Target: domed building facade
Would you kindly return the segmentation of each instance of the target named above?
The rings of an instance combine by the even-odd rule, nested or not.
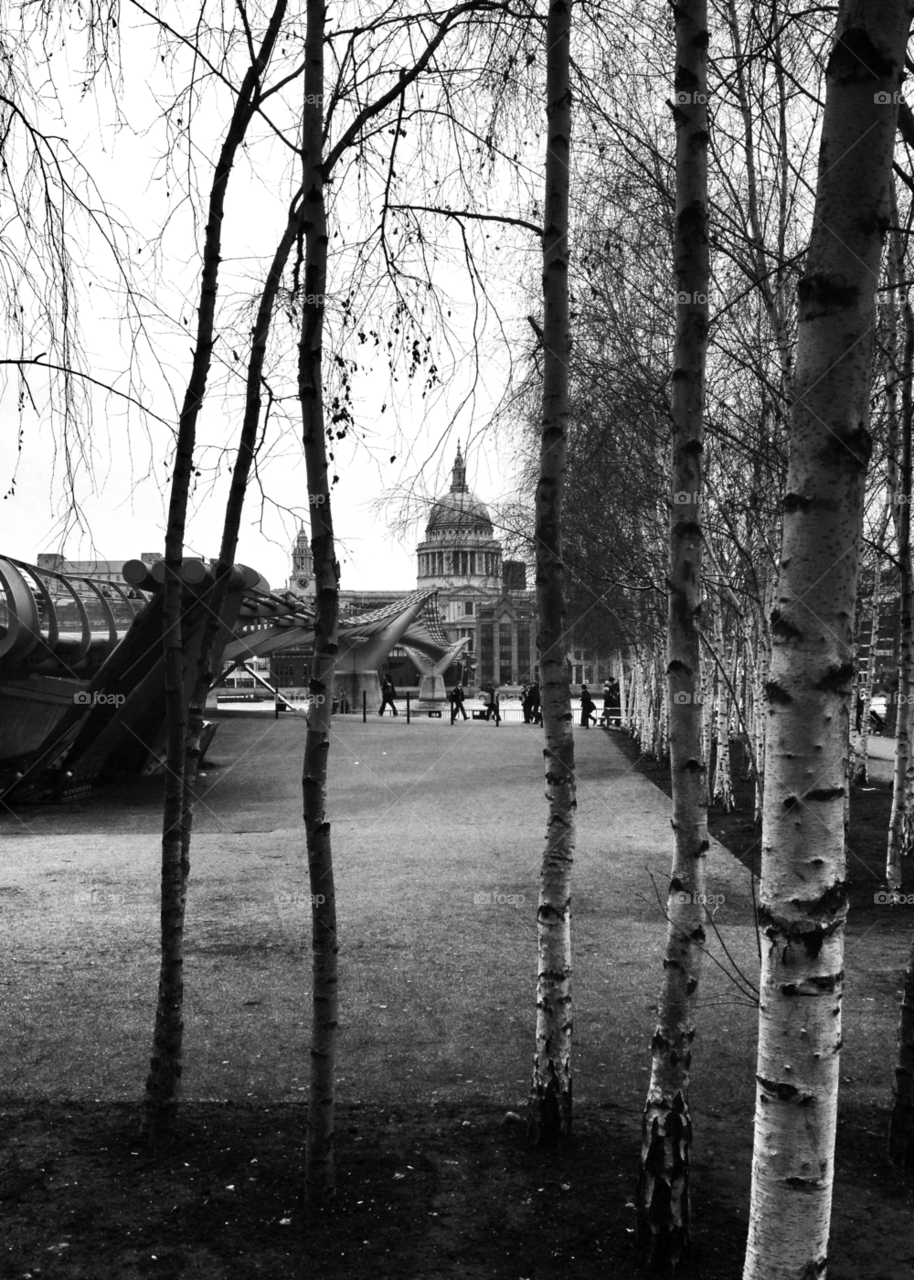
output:
[[[417,589],[436,588],[442,625],[449,641],[467,640],[463,657],[444,676],[448,686],[459,680],[468,690],[490,681],[497,686],[515,686],[537,679],[535,592],[527,590],[527,566],[520,561],[505,560],[488,509],[467,485],[465,462],[459,444],[449,489],[432,504],[422,541],[417,546]],[[304,596],[313,594],[313,573],[307,535],[302,528],[293,550],[293,569],[288,589]],[[419,685],[419,673],[404,649],[394,647],[380,675],[388,674],[397,688]],[[380,608],[410,594],[404,591],[342,591],[340,603],[366,609]],[[571,653],[573,679],[597,679],[597,664],[583,665],[583,655]],[[289,662],[291,655],[284,653],[282,661]]]
[[[417,587],[435,587],[448,591],[458,583],[489,594],[501,578],[502,551],[500,542],[495,539],[493,526],[487,508],[467,487],[465,464],[459,448],[453,469],[450,490],[434,503],[426,527],[424,540],[417,547],[418,567]]]
[[[533,680],[536,674],[534,593],[526,591],[526,566],[518,562],[503,560],[501,542],[497,539],[488,509],[468,488],[464,458],[458,445],[450,489],[432,505],[423,540],[417,548],[417,587],[437,587],[443,627],[450,640],[467,639],[462,674],[465,683],[477,685],[490,681],[497,685],[515,685]]]

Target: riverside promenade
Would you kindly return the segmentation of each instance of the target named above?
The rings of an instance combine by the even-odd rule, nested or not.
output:
[[[541,731],[531,725],[376,717],[335,719],[330,762],[330,800],[340,940],[340,1101],[486,1098],[516,1108],[526,1095],[533,1044],[536,958],[535,917],[545,817]],[[126,789],[101,788],[81,804],[30,809],[0,817],[0,890],[4,899],[9,1021],[4,1089],[11,1095],[133,1100],[145,1079],[157,975],[160,782],[149,780]],[[304,718],[221,711],[195,823],[186,931],[186,1096],[196,1098],[295,1099],[307,1088],[310,898],[299,804]],[[670,801],[626,760],[609,731],[575,729],[579,823],[573,881],[575,1098],[613,1104],[636,1118],[643,1102],[666,928],[663,911],[671,854]],[[756,1011],[722,970],[731,964],[709,926],[709,953],[700,988],[693,1103],[715,1112],[713,1078],[729,1079],[730,1103],[751,1114],[754,1092]],[[714,841],[707,866],[713,918],[734,961],[755,982],[758,962],[748,871]],[[855,1077],[854,1053],[890,1055],[895,1012],[864,1004],[866,1035],[845,1049],[844,1070]],[[713,1077],[698,1067],[707,1056],[715,1058]],[[848,948],[849,977],[860,949]]]
[[[535,913],[545,817],[541,731],[526,725],[373,718],[335,720],[329,769],[340,945],[338,1096],[343,1117],[414,1107],[417,1117],[463,1107],[470,1123],[499,1109],[523,1111],[534,1043]],[[14,1109],[61,1101],[87,1115],[95,1103],[126,1102],[138,1109],[148,1065],[157,973],[160,782],[149,780],[126,789],[101,789],[83,803],[0,816],[0,891],[4,914],[4,1083],[0,1101]],[[299,804],[304,720],[265,712],[221,713],[196,821],[187,912],[184,1098],[268,1111],[307,1098],[311,908]],[[573,892],[575,1102],[606,1126],[633,1161],[613,1178],[634,1179],[666,925],[655,894],[664,899],[670,861],[670,801],[618,750],[613,732],[576,729],[578,833]],[[756,1009],[723,971],[733,959],[750,981],[757,981],[757,947],[748,874],[732,855],[712,841],[707,880],[723,945],[711,930],[696,1019],[690,1098],[697,1136],[695,1169],[720,1174],[706,1220],[744,1222],[748,1197],[755,1081]],[[855,1124],[853,1141],[880,1143],[898,1013],[896,990],[907,947],[877,921],[848,932],[841,1112]],[[844,1155],[836,1190],[834,1279],[858,1280],[875,1230],[888,1274],[901,1274],[910,1250],[909,1232],[881,1227],[884,1190],[877,1181],[860,1186],[859,1151]],[[456,1162],[441,1121],[431,1121],[449,1158],[441,1166],[442,1186]]]

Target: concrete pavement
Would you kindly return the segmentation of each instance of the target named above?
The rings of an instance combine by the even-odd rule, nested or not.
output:
[[[340,1100],[489,1097],[515,1107],[525,1096],[533,1047],[536,906],[545,821],[541,731],[528,725],[373,718],[334,721],[330,792],[341,952]],[[159,783],[99,792],[82,805],[30,810],[0,819],[0,896],[4,902],[8,1024],[4,1090],[15,1096],[137,1099],[145,1077],[157,970]],[[265,714],[222,714],[195,826],[187,923],[186,1094],[195,1097],[297,1098],[307,1084],[310,905],[299,802],[304,722]],[[666,925],[658,900],[665,897],[671,851],[670,800],[627,762],[609,732],[577,729],[578,820],[573,899],[576,1098],[623,1106],[636,1124],[644,1094]],[[754,1092],[756,1010],[725,972],[734,963],[754,982],[758,963],[749,874],[727,850],[712,841],[707,890],[723,899],[713,911],[732,961],[714,936],[702,980],[692,1102],[712,1115],[718,1103],[713,1083],[723,1072],[732,1085],[731,1100],[751,1114]],[[714,1073],[700,1068],[707,1055],[714,1058]],[[886,1055],[894,1028],[886,1025]]]

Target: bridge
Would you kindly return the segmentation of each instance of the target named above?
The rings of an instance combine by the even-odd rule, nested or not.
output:
[[[123,568],[124,584],[50,570],[8,557],[0,559],[0,796],[32,800],[70,797],[85,791],[103,774],[146,774],[159,768],[164,757],[165,727],[162,615],[165,562],[128,561]],[[435,589],[418,591],[379,610],[341,614],[335,684],[355,705],[365,691],[373,702],[380,699],[378,668],[396,644],[423,656],[429,669],[439,670],[457,657],[465,641],[450,646],[441,626]],[[221,675],[224,663],[238,664],[286,647],[313,647],[315,613],[292,593],[274,594],[255,569],[234,565],[221,614],[214,668]],[[189,698],[214,581],[212,564],[188,557],[182,564],[182,627],[186,691]],[[429,685],[427,694],[440,697],[440,690]],[[204,746],[216,730],[211,724]]]

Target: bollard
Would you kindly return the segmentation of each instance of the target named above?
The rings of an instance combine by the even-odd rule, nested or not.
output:
[[[407,690],[406,697],[406,721],[408,725],[410,722],[410,694]]]
[[[367,723],[367,692],[363,690],[363,723]]]

